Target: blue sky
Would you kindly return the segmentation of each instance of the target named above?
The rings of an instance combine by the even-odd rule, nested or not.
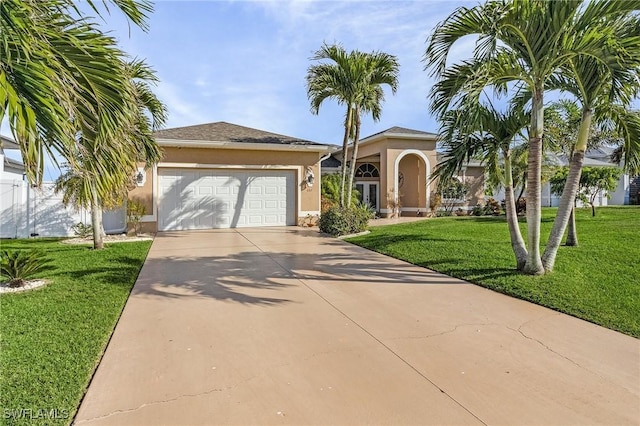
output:
[[[144,58],[156,71],[160,81],[155,91],[169,109],[168,128],[220,121],[224,121],[328,144],[341,144],[344,109],[331,100],[325,101],[318,115],[311,114],[306,94],[305,78],[312,54],[324,43],[342,43],[346,50],[381,51],[398,56],[400,64],[399,88],[394,96],[387,90],[380,122],[374,123],[370,117],[363,118],[361,135],[366,136],[393,126],[436,132],[439,128],[428,112],[427,96],[432,82],[421,61],[429,34],[435,26],[460,5],[473,5],[477,2],[453,1],[336,1],[318,0],[296,1],[214,1],[155,1],[155,10],[149,20],[150,28],[148,33],[129,25],[120,12],[112,8],[111,13],[104,14],[101,25],[119,40],[121,47],[133,57]],[[452,56],[468,56],[472,41],[457,44]],[[54,180],[60,173],[48,163],[44,180]],[[11,135],[5,122],[1,134]],[[85,11],[89,7],[78,2]]]
[[[348,50],[356,49],[366,51],[380,50],[397,56],[401,64],[398,91],[394,97],[387,89],[381,121],[375,124],[370,117],[363,120],[362,136],[397,125],[427,131],[438,131],[438,126],[428,113],[427,95],[432,82],[421,61],[427,38],[434,26],[463,2],[441,1],[258,1],[157,1],[147,34],[129,26],[115,11],[106,20],[106,26],[114,31],[125,51],[134,56],[146,59],[155,69],[161,81],[155,91],[169,108],[168,128],[217,121],[225,121],[324,143],[340,144],[344,109],[328,99],[317,116],[310,112],[305,86],[305,76],[312,55],[324,42],[341,44]]]

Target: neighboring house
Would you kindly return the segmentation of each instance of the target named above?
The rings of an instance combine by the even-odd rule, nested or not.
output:
[[[24,164],[20,161],[6,157],[5,150],[18,150],[20,149],[19,145],[12,140],[4,136],[0,136],[0,179],[12,179],[22,181],[24,173]]]
[[[19,145],[7,137],[0,136],[0,204],[0,238],[25,238],[30,236],[53,237],[74,236],[72,227],[79,222],[91,224],[91,214],[84,209],[76,210],[72,208],[66,208],[62,203],[62,194],[54,194],[54,182],[43,182],[39,188],[30,187],[24,178],[24,167],[21,161],[5,157],[5,150],[19,150]],[[105,211],[103,215],[104,228],[107,233],[120,233],[126,231],[126,212],[124,208],[111,211]]]
[[[433,170],[440,159],[436,151],[437,134],[399,127],[393,127],[360,140],[355,175],[355,186],[360,194],[361,201],[368,203],[382,216],[392,215],[394,205],[399,205],[403,216],[412,216],[429,213],[431,199],[435,194],[437,181],[431,181]],[[460,171],[459,179],[470,186],[470,193],[467,199],[458,201],[459,207],[466,209],[479,203],[484,199],[484,167],[477,163],[470,163]],[[341,151],[336,153],[323,163],[323,172],[339,170],[342,159]]]
[[[147,213],[142,219],[142,229],[147,232],[181,230],[266,226],[299,224],[309,216],[317,217],[320,212],[320,162],[336,147],[223,122],[205,124],[162,130],[154,133],[157,142],[164,149],[163,157],[159,164],[147,170],[141,167],[136,178],[138,186],[131,191],[129,197],[143,203]]]

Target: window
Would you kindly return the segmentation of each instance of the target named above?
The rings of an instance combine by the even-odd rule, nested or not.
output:
[[[355,177],[360,178],[379,178],[379,172],[377,168],[373,164],[369,163],[364,163],[358,167],[355,173]]]

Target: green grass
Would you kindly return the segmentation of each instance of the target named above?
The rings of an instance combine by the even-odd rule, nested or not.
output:
[[[0,298],[0,403],[2,424],[69,424],[74,416],[84,392],[106,346],[150,247],[151,241],[107,245],[103,251],[94,251],[85,246],[67,245],[53,239],[2,240],[2,249],[41,248],[51,260],[48,269],[36,275],[51,281],[46,287],[17,294],[3,294]]]
[[[504,217],[479,217],[441,218],[405,224],[372,228],[370,234],[348,240],[351,242],[375,251],[478,284],[485,287],[548,307],[636,337],[640,337],[640,206],[598,208],[596,217],[592,219],[590,209],[578,209],[576,218],[580,247],[560,247],[554,272],[543,276],[528,276],[517,273],[506,223]],[[542,242],[545,243],[557,209],[543,209]],[[526,224],[520,225],[526,240]]]

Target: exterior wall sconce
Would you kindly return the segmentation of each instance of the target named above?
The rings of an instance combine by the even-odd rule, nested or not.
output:
[[[146,174],[143,168],[139,167],[137,172],[135,176],[135,181],[137,186],[139,187],[144,186],[144,185],[146,181]]]
[[[315,181],[315,176],[311,167],[307,166],[306,168],[305,181],[307,188],[312,188]]]

